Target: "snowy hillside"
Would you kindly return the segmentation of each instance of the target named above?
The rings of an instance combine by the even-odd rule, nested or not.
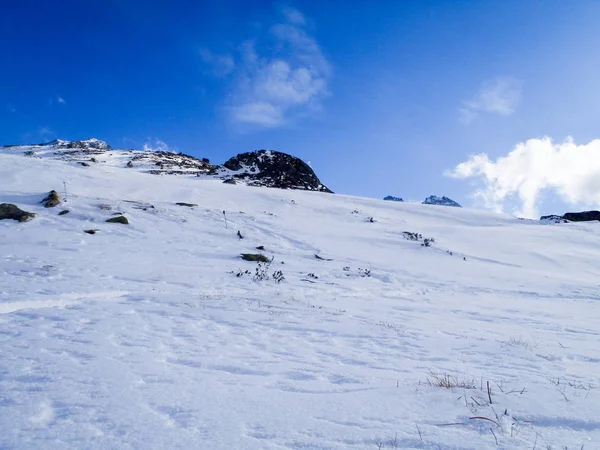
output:
[[[80,165],[75,161],[30,157],[9,149],[0,154],[0,203],[11,203],[37,216],[28,222],[0,220],[0,449],[68,448],[179,449],[600,449],[600,223],[543,224],[475,210],[385,201],[321,193],[232,185],[200,177],[157,177],[126,166],[128,156],[116,153],[119,163]],[[39,203],[52,188],[64,197],[64,181],[68,200],[51,209]],[[240,259],[240,253],[259,253],[273,259],[269,267]],[[105,222],[121,213],[130,225]]]

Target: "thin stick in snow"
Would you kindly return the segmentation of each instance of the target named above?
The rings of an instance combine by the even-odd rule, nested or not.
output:
[[[420,430],[418,426],[419,425],[415,423],[415,425],[416,427],[421,441],[423,441],[422,435]]]
[[[227,230],[228,229],[227,220],[226,214],[225,210],[223,210],[223,214],[225,222],[225,226]]]
[[[67,182],[63,181],[64,191],[64,202],[67,202],[67,192],[66,183]]]

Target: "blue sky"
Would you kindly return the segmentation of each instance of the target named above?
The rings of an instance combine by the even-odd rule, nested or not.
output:
[[[263,148],[285,151],[309,161],[324,183],[336,192],[380,198],[390,194],[418,201],[432,194],[449,196],[466,205],[481,206],[527,216],[600,205],[600,135],[600,3],[594,0],[412,1],[297,1],[292,3],[248,1],[63,0],[58,2],[26,0],[4,3],[0,17],[0,144],[43,142],[57,137],[70,140],[95,137],[108,141],[114,148],[165,148],[220,162],[238,153]],[[470,157],[485,153],[487,159]]]

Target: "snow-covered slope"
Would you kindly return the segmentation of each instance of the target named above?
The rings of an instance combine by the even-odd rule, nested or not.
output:
[[[0,154],[0,200],[38,214],[31,222],[0,221],[0,448],[31,449],[45,448],[360,449],[394,448],[461,449],[600,448],[600,292],[600,223],[545,224],[480,211],[391,202],[322,193],[235,186],[196,177],[157,177],[110,162],[84,166],[49,158],[28,158],[7,152]],[[265,280],[253,281],[258,264],[241,260],[239,254],[258,252],[273,258]],[[62,194],[65,181],[68,201],[52,209],[38,203],[52,188]],[[115,212],[124,214],[130,225],[105,223]],[[279,270],[286,279],[278,283],[271,275]]]

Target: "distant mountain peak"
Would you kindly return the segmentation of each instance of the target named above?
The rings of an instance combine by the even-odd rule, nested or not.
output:
[[[442,198],[432,195],[428,197],[421,204],[434,205],[448,206],[455,207],[462,207],[460,204],[445,196],[440,197]]]
[[[405,202],[404,201],[402,198],[389,195],[385,197],[382,199],[386,201]]]

